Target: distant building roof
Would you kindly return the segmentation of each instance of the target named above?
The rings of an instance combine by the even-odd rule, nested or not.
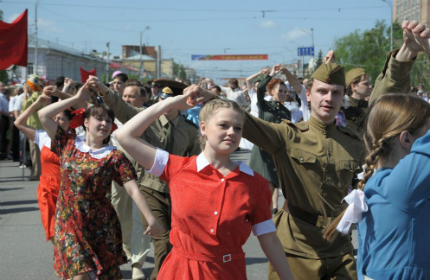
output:
[[[48,40],[40,39],[39,37],[38,42],[38,49],[44,49],[53,50],[73,55],[83,57],[94,60],[98,60],[102,61],[100,58],[94,57],[88,54],[83,53],[83,52],[76,49],[59,44]],[[28,47],[34,49],[35,47],[35,41],[30,38],[29,42]]]
[[[147,55],[142,55],[139,54],[129,57],[123,59],[123,61],[131,61],[129,60],[135,61],[139,61],[141,58],[142,56],[142,60],[150,61],[154,61],[156,60],[152,57]]]

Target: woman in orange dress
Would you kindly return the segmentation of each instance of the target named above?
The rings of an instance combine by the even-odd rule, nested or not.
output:
[[[51,97],[42,93],[36,101],[15,120],[14,124],[26,137],[38,145],[41,151],[41,157],[42,169],[39,186],[38,185],[37,195],[41,216],[43,226],[45,230],[46,237],[46,241],[50,241],[55,244],[54,235],[54,223],[55,219],[56,203],[59,191],[60,183],[60,169],[58,156],[51,151],[51,140],[47,133],[43,130],[38,130],[26,124],[28,119],[35,110],[43,105],[50,104]],[[71,110],[65,110],[55,116],[54,120],[66,131],[70,131],[69,124],[72,118]]]

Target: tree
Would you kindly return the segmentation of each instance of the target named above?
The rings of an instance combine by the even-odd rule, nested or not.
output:
[[[386,56],[386,52],[390,51],[390,26],[387,26],[384,21],[377,21],[375,25],[372,29],[363,31],[357,30],[345,36],[335,39],[334,48],[336,55],[337,61],[345,67],[345,72],[349,71],[350,69],[360,67],[364,68],[371,78],[374,82],[382,69]],[[394,48],[398,48],[403,43],[403,38],[401,26],[397,23],[393,23],[393,36]]]
[[[183,65],[180,65],[180,70],[179,77],[182,81],[183,80],[187,79],[185,69]]]
[[[321,49],[318,54],[318,57],[315,63],[315,67],[314,68],[315,70],[319,68],[318,67],[322,64],[323,64],[324,60],[323,62],[322,51]]]

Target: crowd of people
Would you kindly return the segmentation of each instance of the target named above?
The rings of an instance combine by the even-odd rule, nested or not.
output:
[[[247,279],[244,253],[242,249],[251,232],[256,236],[269,262],[267,279],[430,279],[430,244],[427,233],[430,222],[430,174],[426,165],[430,163],[430,104],[423,86],[411,87],[410,74],[417,54],[430,51],[430,30],[420,23],[404,21],[402,25],[404,41],[401,47],[388,53],[381,73],[373,83],[363,67],[346,72],[332,51],[328,52],[322,65],[307,79],[298,79],[281,64],[265,68],[247,78],[242,89],[236,79],[230,79],[228,86],[218,85],[210,78],[202,78],[197,85],[187,81],[160,79],[144,84],[120,72],[113,73],[111,84],[104,84],[92,75],[83,85],[61,76],[55,86],[44,86],[41,78],[33,74],[23,85],[10,89],[0,82],[0,158],[18,161],[22,167],[30,163],[22,155],[28,144],[31,166],[30,180],[40,180],[37,195],[46,240],[53,242],[54,270],[61,279],[121,279],[120,265],[131,262],[133,279],[146,279],[142,269],[152,241],[154,249],[154,269],[149,279]],[[232,161],[230,155],[240,148],[251,149],[250,164]],[[357,223],[359,248],[356,257],[351,240],[351,226]],[[277,199],[281,189],[285,204],[279,208]],[[9,141],[6,131],[12,131]]]

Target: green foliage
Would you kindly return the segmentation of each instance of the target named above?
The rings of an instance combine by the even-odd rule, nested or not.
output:
[[[322,50],[320,50],[318,54],[318,57],[315,63],[315,67],[314,68],[315,70],[324,62],[322,54]]]
[[[372,29],[363,31],[357,30],[343,37],[337,38],[335,39],[334,48],[337,62],[344,66],[346,72],[354,68],[360,67],[364,68],[374,82],[381,71],[386,57],[386,53],[390,50],[390,25],[386,25],[384,21],[377,21],[375,25]],[[403,41],[403,38],[401,26],[397,23],[393,23],[393,27],[394,49],[399,48]]]
[[[182,80],[183,80],[187,79],[185,69],[183,65],[180,65],[179,69],[180,68],[179,78]]]
[[[6,83],[7,85],[8,81],[8,77],[7,72],[6,70],[0,70],[0,81]]]
[[[425,91],[429,92],[430,90],[430,61],[427,54],[422,53],[417,57],[411,72],[411,84],[417,88],[420,83],[424,84],[424,87]]]

